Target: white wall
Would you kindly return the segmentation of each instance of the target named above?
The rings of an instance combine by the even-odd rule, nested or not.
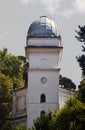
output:
[[[44,46],[60,46],[60,42],[59,38],[30,38],[29,40],[28,38],[28,43],[26,44],[31,45]]]
[[[59,108],[62,108],[64,106],[67,99],[74,95],[75,91],[69,90],[63,88],[59,88]]]
[[[27,104],[28,108],[28,125],[30,128],[33,124],[33,121],[32,120],[36,118],[36,117],[40,115],[40,113],[42,110],[47,111],[49,110],[53,112],[54,111],[59,108],[59,87],[58,89],[59,85],[58,83],[59,79],[59,70],[47,70],[49,71],[45,70],[29,70],[28,77],[29,77],[28,84],[28,100]],[[40,100],[40,96],[42,93],[46,95],[46,101],[45,103],[41,103]],[[46,77],[47,79],[47,81],[44,85],[41,81],[41,77]]]
[[[53,53],[49,54],[45,54],[41,53],[43,54],[35,53],[31,53],[29,59],[29,67],[34,68],[53,68],[57,67],[58,63],[58,55],[54,54],[55,53],[51,54]]]
[[[60,42],[58,38],[29,38],[28,41],[26,51],[26,59],[29,60],[28,78],[28,86],[27,103],[27,127],[29,128],[33,126],[33,119],[37,118],[37,116],[39,116],[41,111],[46,111],[51,110],[49,111],[53,112],[57,109],[59,109],[59,73],[60,69],[58,69],[58,63],[60,59],[60,56],[61,48],[58,47],[61,47]],[[40,98],[41,94],[45,94],[46,98],[46,102],[42,103],[40,102]],[[44,77],[47,79],[47,82],[43,84],[41,81],[41,78]],[[34,48],[29,47],[29,45],[35,45],[36,47]],[[41,46],[50,46],[45,48],[44,48]],[[52,48],[51,47],[51,46],[57,46]],[[38,45],[40,47],[37,47]]]

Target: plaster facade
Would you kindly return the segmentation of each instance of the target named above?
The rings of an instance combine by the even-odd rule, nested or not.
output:
[[[13,130],[16,126],[21,125],[25,126],[27,129],[27,107],[26,103],[27,99],[27,88],[23,88],[18,90],[13,91],[13,95],[12,106],[13,110],[12,108],[12,118],[11,123],[12,125],[11,124]]]
[[[13,111],[11,123],[12,125],[12,129],[13,129],[17,126],[22,125],[20,126],[25,126],[27,129],[27,113],[28,115],[27,110],[27,102],[29,101],[27,97],[27,93],[28,89],[26,88],[22,88],[24,89],[18,89],[20,90],[13,91]],[[32,118],[34,118],[35,115],[36,118],[36,116],[41,114],[39,113],[43,110],[46,110],[48,113],[49,108],[53,108],[51,109],[56,110],[56,108],[59,107],[59,109],[63,107],[65,103],[65,102],[69,97],[74,95],[75,93],[75,91],[71,90],[69,90],[59,87],[59,98],[58,96],[59,101],[59,105],[57,106],[57,103],[56,105],[54,101],[54,104],[50,104],[46,103],[48,104],[43,103],[39,104],[40,102],[40,97],[38,98],[38,102],[36,106],[36,108],[35,105],[36,104],[32,104],[28,106],[32,114],[33,113],[33,115],[32,115],[33,117],[30,117],[31,120],[29,121],[32,122]],[[20,101],[18,103],[17,100],[18,97],[22,97]],[[53,100],[51,98],[51,93],[50,91],[50,95],[49,99]],[[17,112],[17,106],[19,106],[19,110]],[[41,89],[43,88],[41,87],[47,87],[44,85],[40,87],[42,88]],[[38,93],[38,91],[36,91],[36,96]],[[34,109],[32,108],[35,108],[35,110],[34,112]],[[22,99],[24,98],[25,100]],[[40,111],[37,111],[38,110]]]
[[[29,39],[28,39],[27,45],[25,49],[26,53],[26,58],[28,62],[29,60],[28,77],[28,90],[27,99],[28,97],[27,104],[27,128],[31,128],[33,125],[33,120],[37,118],[37,116],[40,116],[40,114],[42,111],[47,112],[49,109],[52,113],[53,112],[57,109],[59,109],[59,73],[60,71],[59,64],[61,57],[61,55],[63,47],[62,47],[58,38],[52,38],[49,42],[49,38],[36,38],[34,42],[34,38],[30,38],[30,45],[29,43]],[[41,97],[42,93],[45,97],[45,101],[43,102],[41,102]],[[44,76],[44,80],[46,80],[46,82],[44,84],[41,80]],[[40,42],[40,45],[36,43]],[[45,42],[45,46],[41,46],[44,44]]]

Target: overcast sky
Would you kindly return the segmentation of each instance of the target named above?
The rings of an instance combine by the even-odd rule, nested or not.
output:
[[[61,36],[62,36],[63,52],[61,64],[61,73],[62,75],[70,78],[78,85],[81,79],[81,71],[79,66],[76,60],[76,56],[82,55],[81,54],[81,43],[79,43],[75,38],[75,34],[76,36],[75,30],[78,30],[78,25],[84,25],[85,23],[85,0],[0,0],[0,50],[4,49],[2,48],[7,48],[9,53],[11,53],[15,55],[25,55],[25,49],[24,49],[26,42],[26,37],[28,29],[30,24],[41,16],[44,15],[49,16],[49,18],[53,19],[53,20],[57,25],[59,29]]]

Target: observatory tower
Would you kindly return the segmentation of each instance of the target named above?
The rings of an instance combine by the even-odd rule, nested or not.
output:
[[[61,39],[57,26],[52,20],[45,16],[43,16],[39,18],[39,20],[33,22],[30,26],[27,33],[27,38],[25,50],[26,55],[26,59],[29,63],[28,72],[28,83],[27,102],[27,127],[30,128],[33,126],[33,119],[35,119],[41,114],[49,111],[53,112],[57,109],[59,108],[59,74],[60,70],[59,65],[62,53],[63,48],[61,43]]]

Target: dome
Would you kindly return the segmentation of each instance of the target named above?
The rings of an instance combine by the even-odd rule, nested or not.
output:
[[[52,20],[45,16],[41,16],[43,17],[40,17],[40,19],[36,21],[33,22],[30,26],[28,30],[27,36],[34,37],[58,37],[59,35],[58,29],[57,26]]]

